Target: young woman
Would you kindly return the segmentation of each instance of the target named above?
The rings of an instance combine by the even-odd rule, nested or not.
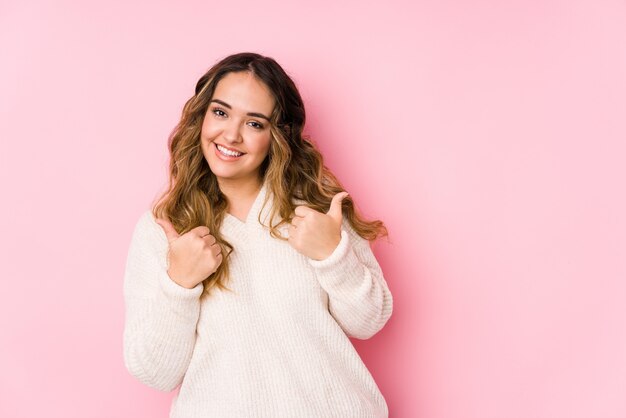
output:
[[[166,392],[181,386],[171,405],[170,417],[388,417],[387,402],[348,338],[368,339],[379,331],[392,314],[392,296],[368,242],[387,233],[382,221],[364,221],[334,175],[324,166],[321,154],[303,134],[306,110],[295,84],[274,59],[253,53],[240,53],[224,58],[199,79],[193,96],[185,104],[180,122],[169,137],[170,186],[153,208],[140,215],[131,239],[124,280],[126,315],[124,334],[124,360],[129,372],[146,385]]]

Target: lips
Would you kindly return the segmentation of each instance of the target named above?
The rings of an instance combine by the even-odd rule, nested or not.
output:
[[[221,144],[219,144],[216,141],[215,145],[216,149],[218,145],[221,147],[219,148],[223,148],[229,151],[236,152],[237,152],[243,155],[246,153],[235,148],[231,148]]]
[[[246,154],[239,151],[231,149],[233,148],[224,147],[220,144],[215,143],[214,152],[218,159],[225,162],[233,162],[238,161]],[[237,152],[237,154],[233,153]]]

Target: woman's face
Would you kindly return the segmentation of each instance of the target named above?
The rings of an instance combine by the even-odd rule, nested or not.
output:
[[[266,85],[249,72],[230,72],[218,82],[204,118],[201,131],[201,146],[203,154],[212,172],[217,176],[218,184],[246,182],[259,177],[259,168],[269,152],[270,144],[270,119],[275,103],[274,99]]]

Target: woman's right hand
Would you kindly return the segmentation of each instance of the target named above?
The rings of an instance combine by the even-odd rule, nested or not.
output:
[[[221,247],[210,233],[209,227],[199,226],[183,234],[179,235],[169,220],[157,218],[156,222],[163,228],[169,244],[168,258],[169,262],[168,276],[180,286],[191,289],[204,280],[217,270],[222,261]]]

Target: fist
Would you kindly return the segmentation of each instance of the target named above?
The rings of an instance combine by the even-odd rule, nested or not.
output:
[[[209,228],[205,226],[199,226],[182,235],[178,234],[169,220],[157,218],[156,221],[163,229],[167,238],[169,247],[168,254],[169,264],[168,275],[174,282],[183,287],[191,289],[215,272],[222,261],[221,247],[210,233]]]
[[[346,192],[340,192],[333,197],[330,207],[327,213],[322,213],[306,206],[297,206],[295,209],[295,215],[288,229],[289,236],[288,241],[291,246],[299,252],[304,255],[315,260],[322,260],[331,255],[341,240],[342,206],[341,202],[349,194]]]

